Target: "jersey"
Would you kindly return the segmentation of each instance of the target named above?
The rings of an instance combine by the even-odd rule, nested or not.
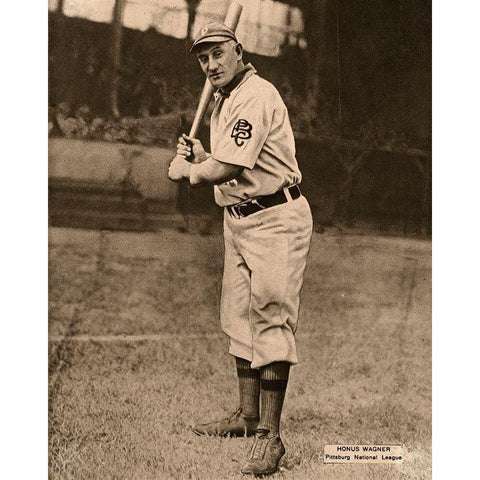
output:
[[[295,155],[295,143],[287,109],[276,88],[269,82],[258,76],[253,66],[249,63],[245,69],[243,78],[228,95],[219,91],[215,93],[215,105],[212,113],[210,126],[211,136],[211,153],[213,158],[221,162],[244,167],[241,174],[233,180],[214,187],[216,203],[221,206],[232,205],[259,196],[272,194],[284,187],[300,183],[302,178]]]

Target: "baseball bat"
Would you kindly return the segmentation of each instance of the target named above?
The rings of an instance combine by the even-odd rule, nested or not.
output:
[[[207,109],[211,97],[213,93],[214,89],[207,77],[202,91],[195,115],[189,134],[189,138],[195,138],[197,134],[203,118]],[[230,5],[223,23],[235,31],[238,24],[243,6],[233,1]]]

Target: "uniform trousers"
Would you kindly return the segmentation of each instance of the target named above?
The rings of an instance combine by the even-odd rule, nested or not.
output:
[[[304,196],[260,211],[245,217],[235,218],[224,208],[224,234],[225,252],[220,311],[222,329],[230,339],[229,354],[251,361],[251,368],[259,368],[274,362],[287,362],[294,365],[298,362],[295,339],[295,334],[297,327],[301,292],[306,262],[311,240],[313,222],[309,205]]]

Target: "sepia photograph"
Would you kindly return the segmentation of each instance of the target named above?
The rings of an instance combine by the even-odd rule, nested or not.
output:
[[[432,478],[432,1],[422,0],[48,0],[48,478],[52,480],[222,480],[250,478],[297,480],[428,480]]]

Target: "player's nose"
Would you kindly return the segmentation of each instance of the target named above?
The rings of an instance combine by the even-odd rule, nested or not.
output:
[[[208,72],[211,73],[215,72],[218,68],[218,63],[215,59],[211,58],[208,62]]]

